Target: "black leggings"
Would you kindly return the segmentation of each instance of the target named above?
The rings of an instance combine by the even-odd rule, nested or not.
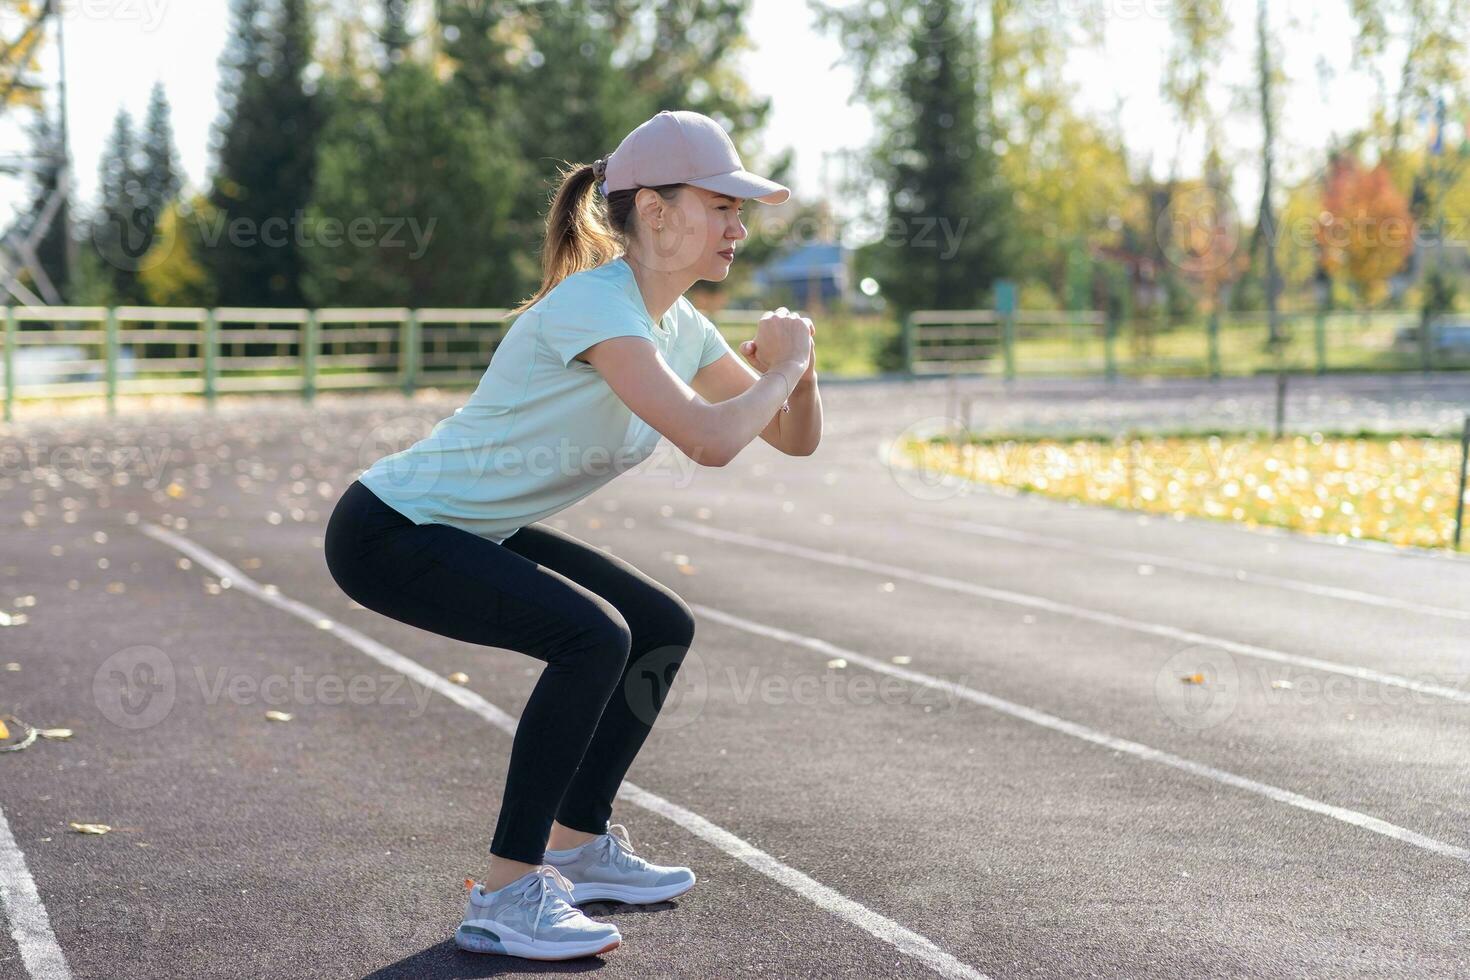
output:
[[[529,523],[501,544],[444,523],[417,525],[354,480],[336,504],[325,531],[325,558],[334,580],[353,600],[390,618],[459,640],[522,652],[547,663],[523,710],[512,743],[504,796],[489,852],[513,861],[541,864],[554,818],[568,828],[595,834],[606,833],[616,792],[650,730],[695,634],[692,612],[677,594],[624,561],[550,526]]]

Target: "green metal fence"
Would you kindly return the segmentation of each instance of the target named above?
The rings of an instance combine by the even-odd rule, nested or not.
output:
[[[1119,322],[1098,311],[1052,312],[989,310],[943,311],[926,310],[913,312],[904,323],[906,362],[912,373],[975,373],[1013,378],[1019,375],[1169,375],[1214,377],[1284,371],[1322,374],[1337,371],[1470,370],[1470,317],[1450,315],[1434,318],[1427,331],[1420,328],[1420,315],[1413,312],[1335,313],[1285,313],[1280,316],[1279,343],[1271,344],[1267,313],[1256,312],[1182,318],[1146,317]]]
[[[221,394],[256,392],[300,393],[306,400],[323,390],[398,389],[410,394],[418,386],[463,386],[476,384],[510,322],[508,309],[291,309],[119,307],[19,307],[4,307],[3,382],[5,420],[12,420],[15,401],[22,398],[104,397],[111,412],[119,395],[197,394],[212,402]]]
[[[103,307],[17,307],[0,307],[4,323],[2,372],[5,421],[11,421],[17,399],[103,397],[112,413],[119,395],[197,394],[212,403],[219,395],[256,392],[299,393],[306,401],[325,390],[400,390],[409,395],[418,387],[475,386],[513,319],[508,309],[396,308],[351,309]],[[754,333],[761,311],[729,311],[720,315],[722,329],[734,344]],[[44,361],[29,358],[27,353],[48,355]]]

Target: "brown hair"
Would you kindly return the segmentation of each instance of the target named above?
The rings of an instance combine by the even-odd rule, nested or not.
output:
[[[510,316],[518,315],[537,302],[563,280],[574,273],[601,265],[624,254],[633,228],[637,188],[614,191],[600,202],[593,164],[579,164],[559,171],[559,183],[547,215],[545,239],[541,248],[542,282],[536,293],[510,311]],[[683,183],[650,187],[667,201],[673,201]]]

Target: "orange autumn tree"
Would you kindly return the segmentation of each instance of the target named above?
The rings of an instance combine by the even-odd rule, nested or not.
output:
[[[1368,170],[1351,153],[1334,154],[1323,186],[1322,211],[1315,230],[1324,268],[1330,276],[1345,272],[1364,306],[1376,305],[1387,293],[1387,280],[1402,268],[1414,249],[1415,225],[1405,197],[1393,184],[1388,170],[1381,162]]]

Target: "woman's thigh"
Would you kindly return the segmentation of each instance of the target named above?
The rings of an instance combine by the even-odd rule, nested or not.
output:
[[[615,646],[628,643],[631,631],[612,601],[550,567],[540,565],[501,544],[444,524],[415,525],[405,518],[396,522],[369,501],[366,506],[345,510],[340,521],[334,513],[327,540],[330,570],[343,591],[361,605],[393,619],[455,639],[520,651],[544,660],[571,641]]]
[[[566,532],[538,522],[522,527],[503,544],[526,559],[562,575],[610,602],[622,615],[636,638],[643,634],[659,633],[663,642],[678,642],[678,634],[688,631],[689,637],[682,640],[686,646],[693,633],[693,616],[686,603],[673,590],[630,563]]]

